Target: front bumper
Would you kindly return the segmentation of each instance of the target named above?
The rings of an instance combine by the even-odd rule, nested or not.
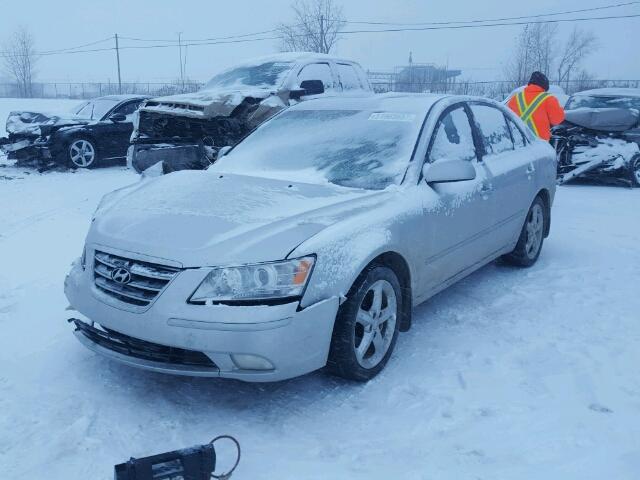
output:
[[[53,156],[49,144],[44,142],[36,142],[31,139],[16,139],[2,138],[0,142],[0,150],[6,154],[9,159],[28,160],[50,160]]]
[[[160,355],[150,356],[122,346],[118,348],[77,328],[75,333],[79,340],[91,350],[115,360],[144,369],[171,374],[232,378],[249,381],[277,381],[302,375],[323,367],[327,360],[333,327],[339,304],[339,297],[332,297],[300,310],[298,302],[271,306],[212,306],[190,305],[186,300],[206,273],[197,269],[182,270],[147,309],[134,311],[111,300],[105,301],[104,295],[95,289],[90,260],[85,270],[77,262],[65,281],[65,293],[71,305],[90,326],[94,322],[111,335],[128,337],[131,341],[144,344],[145,348],[166,353],[163,347],[185,350],[189,353],[202,354],[211,360],[211,364],[195,365],[191,362],[170,361]],[[261,360],[272,369],[247,369],[239,359],[248,357]]]
[[[209,166],[211,162],[207,158],[204,146],[195,143],[181,144],[168,144],[164,143],[154,144],[150,144],[140,143],[131,145],[127,152],[127,165],[138,173],[141,173],[154,165],[162,162],[164,174],[174,171],[189,169],[193,170],[204,169]]]

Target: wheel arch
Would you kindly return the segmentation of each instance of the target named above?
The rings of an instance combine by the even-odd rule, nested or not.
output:
[[[396,275],[401,284],[402,294],[402,309],[400,321],[400,331],[409,331],[412,321],[412,294],[411,271],[408,263],[404,257],[395,251],[387,251],[379,254],[369,262],[354,281],[351,288],[357,283],[358,278],[367,272],[367,270],[375,266],[383,266],[392,270]]]
[[[550,232],[551,218],[551,198],[550,193],[545,187],[537,193],[536,198],[539,197],[541,198],[544,204],[545,208],[545,215],[547,219],[546,226],[545,224],[544,238],[548,237]]]

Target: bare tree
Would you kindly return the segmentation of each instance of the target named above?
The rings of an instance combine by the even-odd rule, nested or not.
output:
[[[505,74],[508,79],[514,82],[514,87],[526,83],[530,75],[534,71],[540,71],[544,73],[548,76],[552,70],[556,55],[556,50],[557,24],[540,23],[526,25],[518,36],[515,49],[505,68]]]
[[[590,31],[574,28],[565,45],[558,60],[557,69],[557,75],[558,83],[565,83],[565,90],[569,91],[569,82],[573,79],[583,82],[588,75],[581,69],[581,65],[585,58],[597,48],[597,37]]]
[[[4,45],[3,57],[5,70],[10,76],[14,78],[18,86],[19,95],[23,97],[30,97],[33,95],[32,82],[34,71],[34,66],[37,61],[34,40],[30,32],[24,27],[19,27]]]
[[[297,0],[291,7],[294,13],[294,22],[290,24],[279,24],[278,30],[282,38],[280,47],[284,51],[308,51],[320,53],[329,53],[339,38],[339,32],[345,22],[342,7],[336,4],[331,0]]]

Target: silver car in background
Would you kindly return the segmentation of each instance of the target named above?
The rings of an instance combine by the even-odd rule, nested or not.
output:
[[[65,282],[65,293],[77,314],[72,320],[77,338],[93,351],[134,366],[167,373],[232,378],[250,381],[274,381],[301,375],[326,366],[330,372],[353,380],[369,380],[387,364],[399,332],[411,328],[411,308],[498,257],[520,266],[530,266],[538,259],[544,238],[549,234],[550,216],[555,190],[555,151],[546,143],[536,139],[507,108],[490,100],[457,96],[390,94],[371,97],[311,100],[289,108],[269,120],[206,171],[183,171],[145,180],[105,196],[95,213],[82,258],[76,262]]]

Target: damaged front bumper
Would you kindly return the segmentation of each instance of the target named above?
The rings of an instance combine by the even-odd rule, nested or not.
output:
[[[140,173],[161,162],[165,174],[173,171],[184,170],[201,170],[207,168],[215,158],[216,154],[211,148],[204,145],[196,143],[174,144],[163,143],[151,144],[145,144],[144,143],[130,145],[127,152],[127,165],[138,173]]]
[[[0,139],[0,150],[7,155],[8,158],[14,160],[49,160],[53,158],[53,154],[50,146],[47,140],[24,138],[17,138],[5,137]]]

